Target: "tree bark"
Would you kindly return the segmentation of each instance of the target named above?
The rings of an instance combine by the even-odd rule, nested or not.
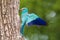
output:
[[[20,40],[20,19],[18,14],[19,8],[19,6],[20,0],[0,0],[0,40]]]

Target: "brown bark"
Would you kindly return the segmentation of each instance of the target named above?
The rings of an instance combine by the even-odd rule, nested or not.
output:
[[[20,40],[20,32],[19,34],[20,30],[19,32],[20,28],[20,19],[18,14],[19,6],[19,1],[21,0],[0,0],[0,40]]]

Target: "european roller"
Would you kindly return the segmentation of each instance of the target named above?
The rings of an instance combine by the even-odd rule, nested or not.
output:
[[[21,11],[22,9],[21,18],[21,22],[22,20],[20,31],[23,36],[24,32],[24,26],[26,25],[30,26],[35,25],[39,26],[40,25],[46,25],[47,24],[46,21],[45,21],[35,14],[33,13],[29,14],[28,12],[28,8],[22,8]]]

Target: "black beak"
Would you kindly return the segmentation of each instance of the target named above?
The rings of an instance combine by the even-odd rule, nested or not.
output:
[[[23,10],[21,9],[18,11],[21,12]]]

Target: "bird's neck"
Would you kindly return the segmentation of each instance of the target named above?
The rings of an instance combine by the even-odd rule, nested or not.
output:
[[[23,17],[28,15],[28,12],[23,13],[23,11],[21,15]]]

